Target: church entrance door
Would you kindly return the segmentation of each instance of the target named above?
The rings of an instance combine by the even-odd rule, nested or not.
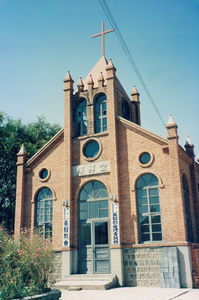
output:
[[[108,198],[108,192],[105,186],[101,182],[97,181],[93,181],[88,183],[84,186],[80,192],[79,197],[79,273],[83,274],[88,273],[96,273],[101,274],[106,273],[110,273],[110,260],[109,237],[109,221]]]

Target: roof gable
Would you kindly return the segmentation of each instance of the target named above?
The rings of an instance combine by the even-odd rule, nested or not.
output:
[[[134,123],[123,118],[119,116],[117,116],[117,120],[119,121],[121,125],[138,134],[142,136],[163,146],[168,146],[168,140],[151,132]]]
[[[62,137],[63,139],[64,133],[64,129],[62,129],[53,137],[39,150],[26,162],[26,165],[27,167],[32,165],[36,162],[37,162],[39,158],[40,158],[48,151],[57,143],[59,142]]]
[[[98,61],[96,64],[88,74],[83,81],[83,82],[85,89],[88,89],[88,82],[90,79],[90,75],[92,75],[92,79],[94,83],[94,87],[97,87],[98,85],[98,80],[101,75],[102,74],[105,81],[104,82],[105,86],[107,84],[106,75],[106,69],[108,65],[108,63],[105,57],[103,55]],[[117,77],[116,75],[115,80],[115,88],[119,90],[125,97],[129,98],[123,87]]]

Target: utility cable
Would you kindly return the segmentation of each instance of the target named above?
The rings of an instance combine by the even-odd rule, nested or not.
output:
[[[131,66],[135,72],[139,80],[149,99],[150,100],[155,111],[159,117],[164,127],[165,127],[165,123],[153,98],[150,93],[148,88],[139,70],[133,57],[130,52],[128,47],[126,43],[114,18],[108,5],[105,0],[99,0],[101,6],[103,10],[107,17],[108,21],[109,21],[111,26],[113,27],[120,44],[124,51],[129,61]]]

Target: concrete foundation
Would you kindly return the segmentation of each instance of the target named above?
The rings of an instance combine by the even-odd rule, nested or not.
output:
[[[110,249],[111,265],[111,273],[113,277],[117,277],[119,285],[123,286],[123,249],[119,249],[114,248]]]

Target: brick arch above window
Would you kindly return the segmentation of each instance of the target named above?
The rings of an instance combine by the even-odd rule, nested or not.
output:
[[[84,180],[81,185],[80,184],[76,190],[73,200],[78,199],[79,194],[83,187],[88,183],[94,181],[98,181],[103,184],[106,188],[108,192],[108,193],[110,197],[111,191],[110,186],[105,182],[97,177],[91,177],[93,178],[89,180],[87,179]]]
[[[142,175],[150,173],[151,174],[157,177],[159,185],[159,188],[164,188],[165,186],[161,177],[157,172],[152,172],[144,171],[137,173],[136,177],[135,175],[132,181],[132,189],[130,190],[135,191],[136,187],[136,184],[139,179]]]
[[[52,199],[53,201],[57,200],[55,189],[50,185],[44,184],[46,185],[42,185],[38,187],[36,187],[33,191],[32,196],[33,194],[32,201],[30,202],[35,203],[36,198],[39,192],[42,188],[49,188],[52,192]]]

